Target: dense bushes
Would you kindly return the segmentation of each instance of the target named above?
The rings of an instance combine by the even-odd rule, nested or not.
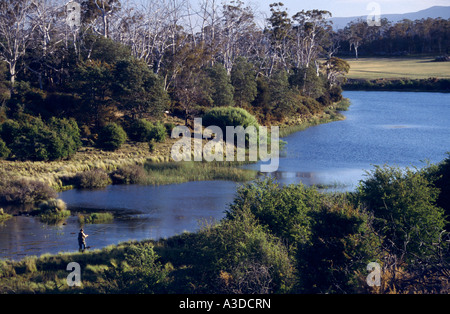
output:
[[[318,192],[315,188],[301,185],[280,185],[271,179],[259,180],[240,187],[235,198],[227,213],[227,220],[232,220],[246,212],[251,213],[255,220],[287,247],[297,272],[297,282],[292,291],[304,293],[355,293],[371,291],[365,282],[367,265],[371,262],[379,262],[384,273],[382,291],[410,292],[410,290],[428,292],[445,291],[449,288],[441,274],[449,269],[449,259],[444,210],[435,204],[442,194],[444,206],[448,179],[448,159],[439,165],[418,169],[403,169],[385,166],[375,167],[361,183],[355,192],[336,195]]]
[[[173,287],[176,293],[224,293],[257,294],[280,293],[287,292],[294,284],[294,271],[287,249],[277,238],[266,231],[249,211],[241,211],[232,218],[224,220],[218,225],[206,225],[197,234],[187,234],[169,239],[165,245],[168,250],[173,249],[183,253],[169,259],[177,265],[181,263],[191,267],[185,277],[175,278],[176,282]]]
[[[134,141],[141,142],[164,142],[167,136],[168,132],[166,125],[158,121],[155,125],[151,122],[143,119],[139,119],[132,122],[127,132],[130,139]]]
[[[77,123],[73,120],[52,118],[46,124],[42,119],[24,115],[20,121],[10,120],[5,121],[1,126],[1,138],[6,145],[3,149],[4,158],[9,150],[9,156],[15,159],[22,160],[45,161],[71,158],[81,146],[80,133]]]
[[[101,280],[103,292],[110,293],[164,293],[170,282],[169,272],[171,270],[169,265],[164,265],[159,261],[159,257],[155,252],[151,244],[137,244],[127,248],[124,254],[124,263],[118,264],[114,263],[104,271]]]
[[[374,227],[384,238],[384,244],[393,255],[402,256],[408,260],[427,254],[431,244],[438,241],[445,224],[444,214],[442,209],[436,206],[436,202],[439,192],[422,172],[409,169],[405,170],[386,166],[387,167],[376,167],[362,183],[359,187],[358,194],[361,203],[368,207],[375,217]]]
[[[27,204],[31,204],[57,197],[56,196],[56,191],[43,182],[23,179],[14,179],[8,180],[7,178],[3,178],[0,181],[0,203]]]
[[[102,128],[98,134],[97,145],[101,149],[113,151],[119,149],[125,142],[127,138],[127,134],[126,133],[121,126],[116,123],[110,123]]]

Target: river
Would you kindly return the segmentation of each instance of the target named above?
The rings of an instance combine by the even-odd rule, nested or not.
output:
[[[450,94],[438,93],[382,92],[349,91],[343,93],[352,103],[349,111],[344,112],[345,120],[312,127],[284,138],[287,143],[278,171],[272,175],[283,184],[300,183],[327,186],[339,190],[353,190],[364,176],[365,170],[370,170],[375,165],[387,164],[401,167],[412,166],[423,167],[426,160],[433,163],[443,160],[450,149]],[[107,224],[85,225],[85,232],[90,235],[87,240],[87,245],[93,248],[99,248],[125,241],[164,238],[187,231],[195,231],[204,223],[221,220],[228,205],[232,202],[238,183],[223,181],[206,181],[163,186],[114,185],[102,190],[90,191],[73,190],[62,192],[60,196],[74,213],[79,210],[102,211],[106,210],[115,213],[114,222]],[[77,250],[77,233],[80,227],[75,214],[60,225],[49,225],[41,222],[34,217],[16,216],[0,225],[0,258],[20,259],[30,255],[40,255],[45,253],[72,252]]]

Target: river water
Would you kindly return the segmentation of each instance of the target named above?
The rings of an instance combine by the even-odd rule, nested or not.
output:
[[[436,93],[377,92],[353,91],[343,93],[352,103],[349,111],[345,112],[346,120],[315,126],[284,138],[287,143],[278,171],[272,175],[283,184],[298,183],[330,186],[339,190],[353,190],[364,176],[365,170],[370,170],[375,165],[412,166],[423,167],[426,161],[436,163],[446,158],[446,152],[450,150],[450,94]],[[60,193],[60,198],[66,202],[73,213],[79,211],[108,211],[116,214],[113,223],[88,225],[83,228],[88,235],[87,245],[95,249],[130,240],[155,239],[167,237],[187,231],[196,231],[203,223],[221,220],[228,205],[232,202],[238,183],[223,181],[206,181],[163,186],[114,185],[102,190],[88,191],[71,190]],[[75,213],[63,225],[49,225],[41,222],[34,217],[16,216],[0,225],[0,258],[20,259],[29,255],[40,255],[46,253],[71,252],[77,250],[77,234],[80,226]],[[260,167],[256,164],[249,167]]]

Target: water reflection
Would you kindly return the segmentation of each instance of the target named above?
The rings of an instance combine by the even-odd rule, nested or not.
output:
[[[207,181],[155,187],[151,186],[125,185],[118,185],[110,186],[105,189],[92,191],[72,190],[60,193],[59,197],[65,201],[73,215],[58,225],[49,225],[40,221],[35,217],[22,215],[13,217],[0,225],[0,258],[20,259],[29,255],[40,255],[46,253],[56,254],[60,252],[72,252],[78,249],[77,236],[80,226],[77,215],[80,212],[100,212],[105,211],[112,212],[115,217],[113,223],[103,224],[88,224],[83,227],[88,236],[86,245],[92,248],[101,248],[109,245],[132,240],[154,239],[165,238],[188,231],[192,232],[199,229],[205,223],[218,221],[222,219],[229,203],[233,201],[237,183],[222,181]]]

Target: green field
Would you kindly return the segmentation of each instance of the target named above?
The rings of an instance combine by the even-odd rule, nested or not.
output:
[[[426,79],[431,77],[436,78],[450,78],[450,62],[433,62],[434,58],[430,57],[424,57],[420,58],[373,58],[347,59],[346,60],[351,66],[348,76],[349,79],[364,79],[371,80],[383,78],[388,79],[397,79],[401,78],[416,79]]]

